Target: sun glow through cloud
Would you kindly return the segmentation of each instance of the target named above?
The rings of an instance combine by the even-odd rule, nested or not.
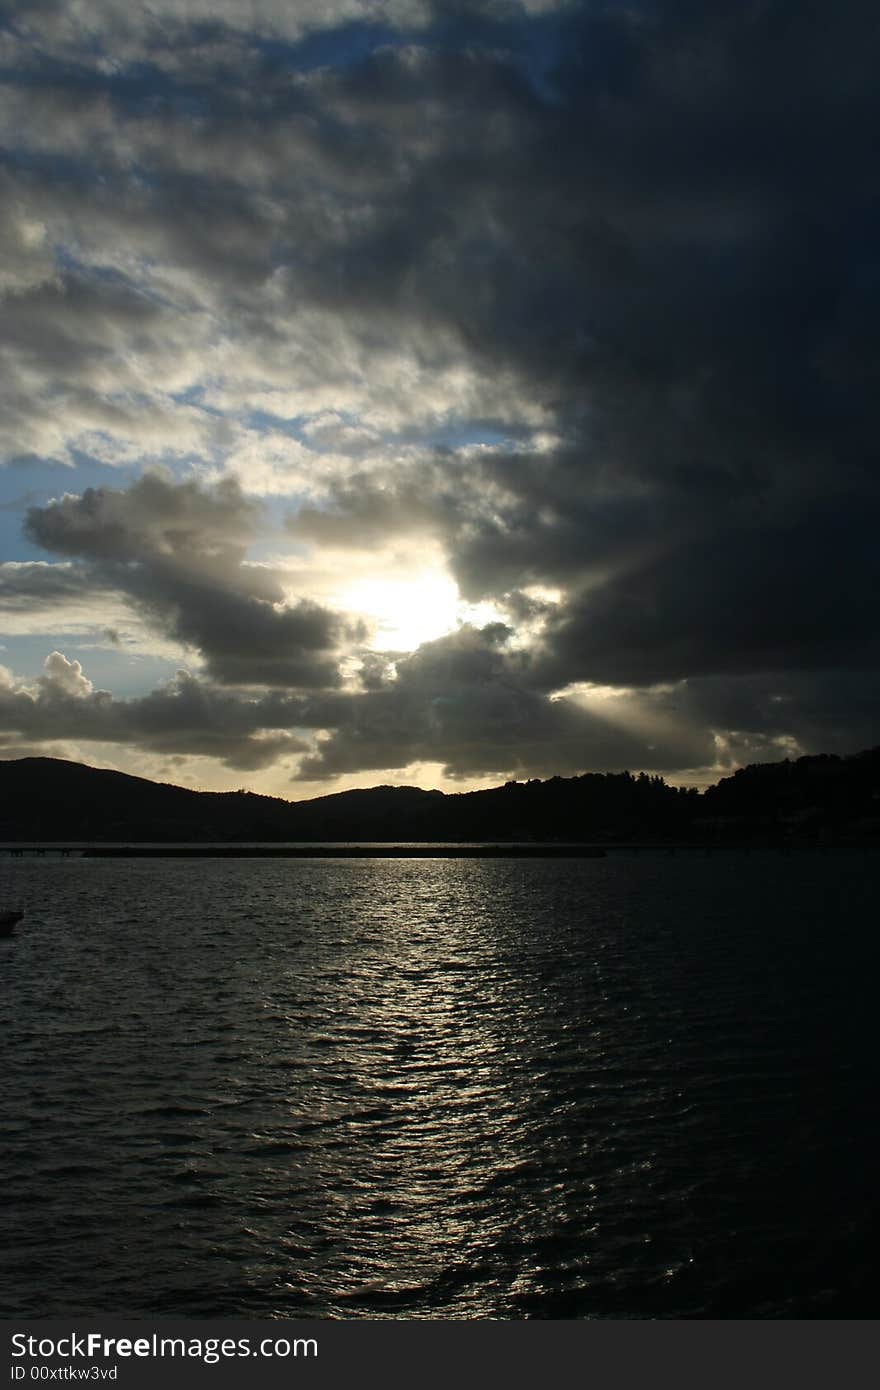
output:
[[[396,572],[393,577],[370,575],[359,578],[333,597],[344,610],[367,620],[374,627],[369,645],[373,650],[385,652],[410,652],[423,644],[444,636],[464,623],[479,627],[502,620],[501,612],[491,603],[469,604],[461,600],[456,582],[440,567],[427,567],[419,570]]]
[[[454,629],[458,619],[458,591],[454,582],[447,574],[434,570],[423,570],[408,577],[390,578],[371,577],[360,579],[341,595],[345,608],[372,621],[376,625],[371,646],[378,651],[409,651]]]

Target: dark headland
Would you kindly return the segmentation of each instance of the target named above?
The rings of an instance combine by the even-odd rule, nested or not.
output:
[[[131,846],[198,846],[201,853],[228,853],[248,844],[250,854],[304,852],[281,848],[292,845],[338,847],[397,845],[399,853],[417,853],[416,845],[432,843],[439,853],[489,853],[528,853],[583,854],[596,847],[632,844],[687,845],[880,845],[880,747],[850,756],[822,755],[746,767],[701,792],[669,786],[661,777],[626,772],[513,782],[489,790],[451,794],[408,787],[383,786],[294,802],[247,792],[200,792],[62,760],[39,758],[0,761],[0,844],[82,845]]]

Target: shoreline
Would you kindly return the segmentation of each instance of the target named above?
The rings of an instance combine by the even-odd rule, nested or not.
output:
[[[666,842],[658,841],[587,843],[533,842],[318,842],[310,843],[210,843],[158,842],[136,843],[57,842],[0,844],[0,858],[174,858],[179,859],[236,858],[259,859],[277,858],[306,859],[320,858],[403,859],[423,858],[474,859],[498,858],[511,859],[592,859],[618,855],[659,854],[673,856],[678,853],[687,855],[740,854],[771,852],[782,854],[847,850],[866,852],[880,848],[875,842],[843,842],[811,843],[802,841],[698,842]]]

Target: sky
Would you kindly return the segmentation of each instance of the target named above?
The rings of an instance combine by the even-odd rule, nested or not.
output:
[[[294,799],[389,782],[462,791],[514,779],[629,769],[701,786],[745,763],[866,748],[880,741],[880,560],[876,455],[878,390],[880,27],[873,3],[685,0],[152,0],[29,0],[0,6],[0,757],[57,756],[199,788],[246,788]]]

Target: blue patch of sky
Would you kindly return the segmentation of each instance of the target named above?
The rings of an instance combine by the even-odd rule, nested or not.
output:
[[[126,67],[107,79],[106,85],[118,108],[130,115],[153,114],[158,111],[187,119],[197,119],[210,113],[214,88],[201,83],[182,82],[178,75],[168,73],[148,62],[140,62]]]
[[[98,41],[92,42],[80,31],[81,56],[68,62],[41,51],[34,66],[0,66],[0,83],[26,89],[51,87],[57,91],[88,92],[100,91],[112,101],[118,114],[136,116],[151,113],[161,106],[183,116],[197,117],[207,109],[213,89],[199,82],[181,82],[180,77],[146,60],[125,63]],[[114,66],[99,68],[94,66],[93,59],[109,59]],[[198,48],[198,35],[192,47]],[[205,34],[203,42],[210,41]]]
[[[0,561],[18,561],[47,560],[46,552],[31,543],[23,533],[24,516],[28,507],[44,505],[48,495],[37,490],[30,489],[12,496],[0,503]]]
[[[420,445],[430,449],[438,447],[456,449],[471,445],[482,445],[497,447],[520,442],[531,434],[531,428],[486,418],[467,420],[458,419],[426,428],[416,424],[396,432],[386,432],[378,446],[390,448],[402,445]],[[244,415],[243,422],[247,428],[260,432],[272,430],[289,435],[318,456],[325,452],[336,453],[338,447],[323,448],[319,440],[309,434],[309,427],[316,417],[308,415],[284,418],[262,410],[253,410]],[[345,411],[333,411],[336,421],[342,427],[358,427],[361,422],[356,414]]]
[[[205,403],[204,398],[206,387],[205,382],[197,382],[181,391],[169,393],[169,398],[174,404],[186,406],[195,406],[209,415],[222,416],[223,412]]]
[[[85,637],[73,633],[42,634],[11,636],[0,634],[0,663],[13,671],[16,677],[30,683],[41,675],[46,657],[54,650],[61,651],[68,660],[80,662],[84,674],[97,689],[110,689],[117,698],[139,696],[175,675],[183,662],[148,654],[140,654],[127,651],[123,632],[118,646],[102,636],[100,630]]]
[[[24,534],[23,525],[27,509],[32,506],[45,506],[50,499],[68,493],[80,494],[88,487],[127,488],[142,470],[139,466],[111,467],[74,451],[75,466],[71,467],[52,460],[32,457],[15,461],[0,470],[0,559],[20,561],[43,560],[50,558],[43,549],[34,545]]]
[[[428,50],[481,49],[506,52],[542,99],[554,101],[558,98],[551,76],[565,50],[566,6],[559,10],[536,15],[512,14],[502,19],[476,15],[465,11],[439,18],[429,27],[408,29],[361,21],[354,21],[334,28],[315,31],[294,43],[277,40],[257,40],[254,46],[268,70],[306,72],[324,68],[343,70],[361,65],[380,49],[414,44]]]
[[[307,436],[304,432],[309,422],[315,416],[301,415],[293,417],[283,417],[261,409],[256,409],[245,412],[242,422],[247,429],[259,432],[277,431],[295,439],[306,447],[312,447]]]
[[[97,689],[111,690],[115,698],[122,699],[141,696],[161,683],[171,679],[185,663],[179,659],[169,659],[147,654],[143,655],[127,651],[123,634],[120,646],[98,646],[67,641],[62,636],[60,648],[70,660],[79,660],[84,673]]]
[[[452,49],[486,50],[507,55],[540,99],[554,104],[561,98],[553,82],[553,73],[567,49],[566,31],[570,24],[572,7],[564,5],[557,9],[540,14],[512,13],[502,18],[489,15],[475,16],[464,7],[445,20],[439,20],[421,41],[425,46]]]
[[[121,291],[150,305],[177,311],[179,307],[169,296],[158,291],[144,278],[136,278],[114,266],[82,261],[70,244],[60,241],[55,241],[52,248],[56,265],[65,278],[78,281],[83,284]],[[134,259],[135,266],[147,275],[156,264],[154,258],[139,256]]]
[[[85,262],[78,256],[70,244],[62,241],[58,241],[53,244],[53,252],[58,268],[68,276],[87,280],[111,287],[128,289],[137,294],[143,294],[141,287],[116,267]]]
[[[371,20],[353,20],[333,27],[317,28],[294,41],[231,29],[218,20],[189,25],[188,43],[194,50],[231,36],[257,58],[268,77],[286,72],[306,73],[324,68],[343,70],[365,63],[379,50],[413,43],[423,48],[443,50],[478,49],[507,52],[543,100],[555,100],[552,74],[566,50],[566,32],[573,20],[583,22],[583,7],[566,5],[539,15],[512,11],[503,16],[474,13],[471,7],[454,5],[444,17],[442,10],[428,27],[398,28]],[[162,108],[189,120],[211,114],[219,94],[225,106],[232,94],[226,84],[187,80],[145,59],[131,63],[117,62],[111,70],[96,71],[92,65],[57,61],[43,54],[38,68],[0,69],[0,81],[18,85],[45,85],[48,80],[57,88],[102,90],[109,96],[120,115],[139,116]],[[86,56],[109,57],[97,33],[81,35]]]
[[[93,181],[97,171],[93,160],[81,156],[33,150],[26,145],[18,146],[13,137],[9,137],[3,148],[4,164],[13,172],[23,172],[37,175],[43,183],[59,188],[68,185],[79,189],[83,183]]]
[[[19,680],[32,683],[42,672],[45,659],[53,650],[61,650],[67,655],[66,647],[70,641],[62,634],[50,635],[21,635],[11,636],[0,631],[0,664],[10,669]]]
[[[247,560],[254,563],[271,563],[279,554],[304,555],[311,549],[310,545],[298,541],[285,529],[285,524],[308,499],[302,494],[291,493],[283,496],[275,495],[261,499],[261,511],[264,527],[257,538],[248,548]]]
[[[340,69],[358,65],[381,48],[410,41],[415,35],[380,24],[361,21],[353,21],[334,28],[314,31],[294,43],[273,39],[258,39],[254,46],[267,69],[288,70],[307,72],[329,67]]]

